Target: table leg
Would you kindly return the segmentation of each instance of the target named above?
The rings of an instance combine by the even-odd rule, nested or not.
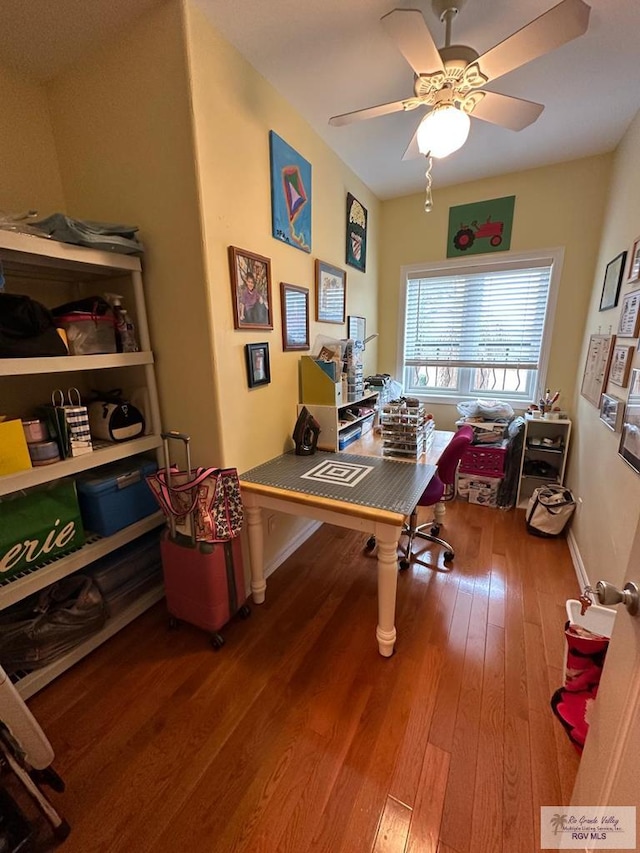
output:
[[[264,577],[264,553],[262,508],[255,502],[255,498],[252,494],[242,495],[247,517],[247,525],[251,570],[251,587],[254,604],[262,604],[265,600],[266,583]]]
[[[389,657],[393,654],[396,637],[395,620],[395,610],[398,570],[397,547],[402,527],[377,523],[375,533],[377,548],[378,576],[378,625],[376,631],[376,637],[378,641],[379,651],[382,656]]]

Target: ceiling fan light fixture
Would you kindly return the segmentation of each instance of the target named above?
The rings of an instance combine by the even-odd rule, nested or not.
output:
[[[463,112],[451,104],[441,104],[434,107],[422,120],[417,131],[417,142],[420,153],[424,155],[429,155],[440,159],[448,156],[462,147],[467,139],[470,127],[470,119],[468,114]]]

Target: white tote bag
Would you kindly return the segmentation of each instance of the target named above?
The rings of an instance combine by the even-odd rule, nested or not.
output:
[[[561,534],[572,515],[575,509],[575,500],[570,490],[554,483],[535,489],[529,501],[525,517],[528,532],[543,537],[553,537]]]

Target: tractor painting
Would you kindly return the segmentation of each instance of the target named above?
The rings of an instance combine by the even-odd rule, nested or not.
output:
[[[496,247],[502,243],[503,236],[504,223],[500,221],[492,222],[490,215],[486,222],[479,225],[476,220],[472,221],[470,225],[461,224],[460,228],[453,237],[454,247],[460,251],[465,251],[473,245],[476,239],[488,238],[491,246]]]

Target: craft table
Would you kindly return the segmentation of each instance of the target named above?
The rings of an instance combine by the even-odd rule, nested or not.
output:
[[[310,456],[296,456],[292,451],[239,475],[243,501],[246,510],[251,567],[251,586],[254,603],[264,603],[266,586],[263,557],[263,509],[308,517],[318,521],[365,532],[376,537],[378,572],[378,622],[376,633],[380,655],[387,657],[392,655],[396,638],[395,609],[398,570],[397,557],[398,542],[403,524],[413,510],[436,470],[434,463],[414,464],[386,458],[319,451]]]

